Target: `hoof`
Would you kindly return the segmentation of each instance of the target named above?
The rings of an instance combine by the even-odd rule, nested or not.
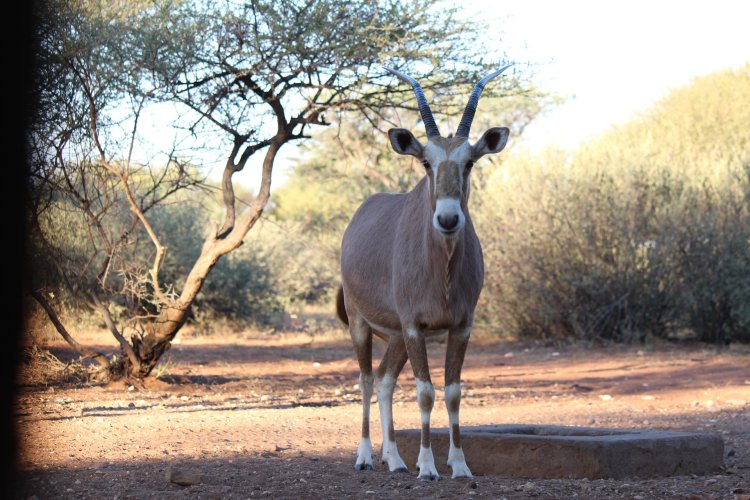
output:
[[[355,464],[355,470],[361,471],[362,470],[373,470],[373,466],[370,464],[362,463],[364,464]]]
[[[399,473],[404,473],[409,474],[409,472],[408,468],[404,467],[400,467],[390,472]]]
[[[441,476],[432,474],[428,474],[423,476],[420,476],[417,478],[423,481],[439,481]]]

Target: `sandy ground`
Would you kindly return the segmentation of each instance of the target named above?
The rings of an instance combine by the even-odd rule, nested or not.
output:
[[[344,332],[320,336],[245,334],[223,338],[181,335],[155,377],[139,387],[120,382],[104,386],[43,384],[35,360],[25,360],[16,412],[20,442],[21,498],[279,498],[629,498],[750,499],[750,348],[663,345],[630,347],[544,346],[526,343],[472,339],[465,366],[461,420],[464,425],[519,423],[718,432],[725,440],[725,469],[712,475],[620,480],[547,480],[483,476],[468,480],[417,481],[413,465],[411,474],[392,474],[376,460],[376,470],[358,472],[353,469],[359,433],[361,408],[356,361]],[[413,378],[408,363],[394,395],[396,428],[416,428],[420,425]],[[430,344],[430,364],[437,395],[432,427],[446,426],[447,418],[442,399],[444,344]],[[168,470],[193,475],[198,484],[183,487],[167,480]],[[48,341],[45,346],[65,361],[73,356],[58,341]],[[373,407],[373,447],[379,452],[381,434],[377,408]],[[101,351],[115,351],[106,338],[90,335]],[[383,353],[383,344],[376,343],[376,356]],[[480,457],[466,456],[469,465]]]

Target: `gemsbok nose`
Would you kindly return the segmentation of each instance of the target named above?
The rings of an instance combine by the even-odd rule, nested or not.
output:
[[[458,225],[459,219],[458,214],[446,214],[448,215],[442,214],[444,215],[438,215],[437,219],[439,224],[444,230],[448,231],[452,231]]]

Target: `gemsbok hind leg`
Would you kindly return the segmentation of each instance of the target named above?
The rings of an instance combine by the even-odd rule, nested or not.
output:
[[[377,371],[378,387],[378,404],[380,412],[382,432],[381,462],[387,464],[390,472],[409,472],[406,465],[398,453],[394,430],[392,402],[396,381],[406,362],[407,358],[406,348],[402,337],[390,337],[386,351]]]
[[[349,328],[361,372],[359,378],[362,397],[362,431],[354,470],[373,470],[373,453],[370,435],[370,409],[373,390],[372,355],[372,332],[370,327],[359,314],[349,314]]]
[[[450,439],[448,459],[447,463],[452,469],[452,478],[465,477],[472,477],[472,474],[466,463],[460,440],[459,411],[461,399],[461,371],[472,327],[463,328],[449,331],[446,353],[445,370],[445,403],[448,410]]]

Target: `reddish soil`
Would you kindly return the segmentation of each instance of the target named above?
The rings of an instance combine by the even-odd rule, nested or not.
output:
[[[21,447],[21,498],[258,498],[447,498],[471,496],[493,498],[709,498],[750,499],[750,347],[719,348],[699,346],[584,347],[579,345],[551,347],[473,338],[465,366],[461,422],[466,425],[514,423],[699,431],[721,434],[725,442],[725,468],[707,476],[614,480],[547,480],[483,476],[468,480],[418,481],[413,466],[411,474],[391,474],[376,460],[376,470],[357,472],[353,469],[359,435],[361,406],[356,362],[343,331],[322,336],[253,334],[216,337],[182,335],[155,377],[138,387],[121,382],[100,386],[81,384],[46,385],[40,381],[35,360],[26,360],[16,412]],[[394,414],[397,428],[418,428],[419,420],[413,378],[408,363],[395,394]],[[442,362],[445,346],[436,342],[428,347],[438,400],[433,415],[433,428],[447,425],[447,417],[442,400]],[[200,476],[198,484],[183,487],[167,480],[168,469]],[[64,361],[73,355],[55,340],[44,345]],[[373,407],[373,447],[379,452],[380,432],[377,406]],[[85,340],[103,343],[107,338],[94,336]],[[376,343],[377,356],[383,353],[383,345]],[[98,348],[112,353],[111,343]],[[481,458],[467,456],[468,465]]]

